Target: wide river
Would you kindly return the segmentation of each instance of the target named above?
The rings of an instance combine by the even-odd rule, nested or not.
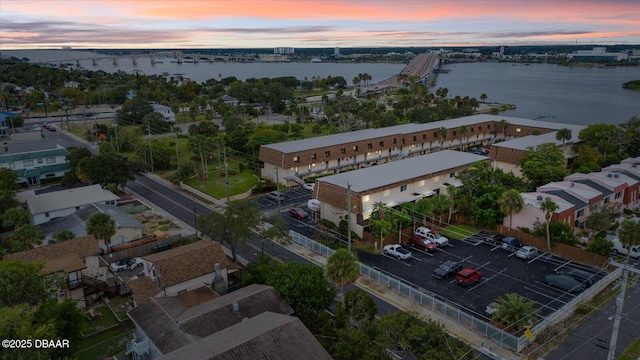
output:
[[[479,98],[482,93],[488,94],[487,101],[514,104],[516,109],[502,113],[509,116],[585,125],[599,122],[612,123],[621,123],[634,116],[640,117],[640,93],[623,89],[621,84],[630,80],[640,80],[640,67],[572,67],[544,64],[478,63],[463,63],[443,66],[452,71],[434,76],[435,88],[446,87],[449,91],[449,96],[467,96]],[[372,77],[372,83],[384,80],[400,72],[405,65],[386,63],[304,63],[300,62],[284,63],[189,63],[177,64],[167,57],[153,67],[148,57],[139,58],[137,66],[133,66],[131,58],[120,58],[115,66],[112,60],[96,53],[77,51],[46,50],[26,51],[0,51],[1,56],[25,57],[34,62],[68,63],[80,58],[80,66],[90,70],[103,70],[107,72],[124,71],[130,73],[137,71],[144,74],[179,76],[201,82],[214,78],[233,76],[241,80],[266,77],[293,76],[299,79],[316,77],[343,76],[351,86],[351,80],[360,73],[369,73]],[[90,59],[103,57],[94,66]]]

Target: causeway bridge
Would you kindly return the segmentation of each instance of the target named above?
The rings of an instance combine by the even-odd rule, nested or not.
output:
[[[404,85],[405,81],[413,78],[417,82],[424,82],[434,71],[440,64],[439,54],[428,52],[416,56],[411,61],[399,74],[380,82],[368,86],[365,90],[372,91],[379,91],[395,89]]]
[[[179,51],[161,51],[152,53],[134,53],[118,55],[106,55],[87,58],[66,60],[52,60],[33,62],[34,64],[55,63],[66,64],[75,62],[75,66],[81,66],[80,61],[91,61],[94,66],[104,62],[110,62],[116,67],[121,60],[131,61],[134,66],[138,65],[139,60],[148,60],[153,65],[167,61],[180,64],[185,63],[195,63],[234,62],[252,62],[256,60],[254,56],[250,56],[236,55],[237,56],[193,53],[183,53]]]

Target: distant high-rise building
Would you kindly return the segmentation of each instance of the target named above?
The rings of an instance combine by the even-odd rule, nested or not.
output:
[[[277,47],[275,48],[274,49],[274,54],[294,54],[295,50],[294,48],[288,47]]]
[[[340,53],[340,49],[339,47],[335,47],[334,50],[334,55],[339,55]]]

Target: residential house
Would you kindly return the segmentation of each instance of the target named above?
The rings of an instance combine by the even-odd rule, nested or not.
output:
[[[107,266],[101,266],[101,261],[98,255],[100,251],[97,240],[91,235],[31,249],[26,251],[5,255],[2,260],[18,260],[29,263],[44,262],[44,273],[51,276],[58,276],[65,280],[60,288],[56,290],[56,296],[58,300],[71,299],[77,302],[78,308],[85,308],[87,304],[87,298],[96,293],[95,289],[86,287],[86,282],[106,284],[107,280]]]
[[[151,104],[154,112],[158,113],[163,116],[164,120],[171,123],[175,123],[176,121],[176,115],[171,108],[171,107],[159,104]]]
[[[542,138],[527,140],[533,145],[543,140],[556,143],[555,132],[563,128],[570,128],[575,139],[583,126],[563,124],[484,114],[421,124],[406,124],[376,129],[368,129],[299,140],[270,144],[261,146],[259,156],[262,176],[287,186],[295,186],[303,182],[305,178],[366,167],[446,149],[460,149],[472,146],[485,146],[493,144],[498,140],[521,138],[537,133],[550,134]],[[498,162],[512,164],[518,156],[511,154],[494,153],[489,155]],[[439,130],[445,128],[444,133]]]
[[[100,204],[113,205],[117,204],[118,196],[96,184],[92,185],[55,191],[43,190],[28,190],[17,193],[16,197],[20,203],[23,203],[32,216],[31,224],[38,225],[56,218],[69,215],[89,205],[96,203]]]
[[[611,165],[602,169],[603,172],[615,173],[626,176],[636,181],[640,182],[640,157],[635,158],[624,159],[620,164]],[[625,192],[623,199],[623,202],[628,209],[640,209],[640,192],[634,185],[630,185]]]
[[[600,208],[603,204],[603,194],[596,189],[594,189],[585,184],[581,183],[566,181],[554,182],[538,187],[536,191],[556,195],[573,204],[575,213],[575,226],[580,226],[584,223],[593,210]]]
[[[16,183],[30,187],[40,185],[42,180],[58,179],[71,169],[66,159],[67,150],[60,146],[51,142],[44,141],[38,144],[30,143],[17,145],[5,143],[0,154],[0,167],[7,168],[15,171],[18,177]],[[35,145],[32,147],[26,147],[26,145]],[[40,139],[40,135],[36,136]]]
[[[45,241],[51,239],[55,233],[64,230],[72,231],[77,236],[83,236],[87,234],[86,230],[88,220],[94,213],[103,213],[108,214],[115,223],[116,232],[106,244],[103,240],[99,240],[99,246],[106,254],[111,247],[129,242],[144,237],[142,232],[144,227],[136,218],[117,207],[117,206],[93,203],[69,215],[46,222],[40,225],[41,232],[45,237]]]
[[[160,296],[172,296],[204,286],[211,286],[220,294],[225,294],[230,284],[236,281],[232,274],[240,270],[227,257],[219,243],[207,240],[200,240],[193,243],[142,257],[144,265],[143,269],[144,273],[143,277],[129,281],[128,285],[132,292],[134,301],[139,304],[151,297]]]
[[[605,188],[607,190],[603,194],[603,204],[612,204],[621,209],[623,206],[623,196],[628,185],[625,179],[621,179],[621,175],[612,173],[597,172],[593,172],[588,174],[578,173],[571,174],[565,177],[565,180],[569,181],[585,183],[591,183],[599,185]]]
[[[240,358],[263,359],[291,359],[296,358],[327,359],[331,357],[316,355],[327,353],[313,337],[290,316],[294,311],[271,286],[254,284],[219,297],[208,287],[203,287],[172,296],[162,297],[151,297],[127,313],[135,325],[135,337],[127,346],[127,354],[132,355],[133,359],[154,359],[164,356],[171,358],[206,359]],[[269,350],[274,344],[264,347],[257,346],[267,340],[272,340],[278,343],[292,342],[296,344],[288,354],[282,347],[275,350]],[[303,344],[307,345],[305,349],[298,349]]]
[[[236,98],[226,94],[222,96],[218,98],[218,99],[222,100],[225,104],[233,106],[237,106],[239,104],[239,100]]]
[[[361,236],[376,203],[381,202],[390,207],[396,206],[445,191],[448,185],[461,186],[460,182],[456,180],[456,175],[462,170],[469,168],[475,162],[490,162],[487,157],[464,152],[449,150],[444,150],[439,152],[410,158],[324,177],[318,178],[312,196],[320,202],[320,217],[336,223],[347,215],[347,196],[350,186],[351,196],[349,217],[351,230]]]
[[[524,203],[521,211],[513,215],[512,221],[509,215],[505,216],[503,226],[508,227],[511,222],[513,228],[524,227],[532,229],[537,221],[544,224],[546,220],[545,214],[541,209],[541,203],[545,200],[551,200],[559,207],[551,216],[551,222],[563,222],[572,225],[575,223],[575,205],[557,194],[541,192],[530,192],[521,194]],[[560,195],[567,195],[563,193]]]

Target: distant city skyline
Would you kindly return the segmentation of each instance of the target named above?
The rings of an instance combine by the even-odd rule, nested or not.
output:
[[[282,47],[305,48],[482,46],[590,44],[604,45],[623,44],[640,44],[640,0],[494,0],[476,1],[466,0],[438,1],[426,0],[394,1],[372,0],[312,1],[298,0],[195,0],[173,1],[157,0],[65,1],[3,0],[0,7],[0,50],[60,48],[64,46],[75,48],[120,49],[175,48],[263,48]]]

